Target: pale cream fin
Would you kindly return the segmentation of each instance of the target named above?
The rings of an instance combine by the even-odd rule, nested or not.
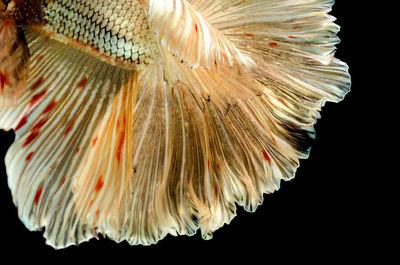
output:
[[[307,157],[314,134],[313,126],[325,101],[339,101],[349,91],[350,81],[346,65],[332,57],[338,28],[328,14],[333,1],[311,0],[228,1],[182,0],[142,0],[142,4],[147,12],[150,26],[158,39],[163,63],[151,64],[136,72],[108,65],[84,53],[35,33],[28,34],[31,53],[31,71],[26,92],[21,96],[21,104],[12,109],[0,110],[0,127],[15,129],[17,137],[6,158],[10,186],[22,220],[31,230],[46,226],[45,236],[48,243],[58,248],[81,242],[102,233],[117,241],[127,240],[131,244],[152,244],[169,234],[194,234],[199,228],[204,238],[210,238],[213,232],[236,216],[236,203],[251,212],[263,201],[263,194],[278,190],[281,180],[292,179],[301,159]]]
[[[26,88],[17,107],[0,110],[0,124],[2,128],[13,128],[16,133],[16,141],[10,148],[6,156],[6,162],[9,185],[21,219],[29,229],[36,230],[45,227],[45,236],[48,243],[57,249],[88,240],[97,234],[93,229],[93,219],[79,216],[75,202],[77,196],[73,191],[77,173],[92,147],[98,128],[109,114],[114,103],[124,82],[128,81],[133,72],[109,65],[80,51],[53,40],[39,32],[31,32],[27,37],[32,56],[30,65],[31,69]],[[120,161],[125,161],[125,155]],[[102,145],[100,138],[98,144]]]
[[[226,39],[227,38],[211,25],[197,12],[196,12],[186,0],[141,0],[142,5],[147,13],[147,17],[150,28],[161,45],[168,48],[168,50],[182,61],[187,63],[193,67],[201,66],[209,69],[213,69],[218,65],[231,66],[235,65],[245,69],[251,69],[254,65],[250,58],[244,55],[233,45]]]
[[[340,41],[336,35],[340,27],[334,23],[335,18],[328,14],[331,10],[334,0],[240,0],[233,1],[229,0],[216,0],[211,3],[207,0],[189,0],[194,9],[206,19],[242,52],[258,57],[263,55],[278,56],[280,60],[292,61],[305,58],[314,60],[328,65],[333,58],[336,44]]]

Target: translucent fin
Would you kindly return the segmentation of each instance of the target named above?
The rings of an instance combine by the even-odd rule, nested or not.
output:
[[[88,151],[82,165],[79,169],[74,184],[73,189],[75,196],[75,207],[80,219],[86,219],[93,229],[96,227],[98,231],[113,237],[121,231],[122,214],[126,211],[125,205],[127,201],[132,198],[131,191],[131,187],[133,179],[133,165],[132,151],[133,131],[132,133],[134,107],[135,99],[137,99],[137,75],[129,72],[121,72],[118,79],[114,81],[114,85],[121,88],[113,100],[102,120],[95,131],[91,140],[91,146]],[[95,232],[94,236],[98,236]]]
[[[303,0],[238,1],[217,0],[167,1],[165,7],[168,12],[162,15],[161,2],[150,0],[150,8],[142,0],[149,14],[150,26],[158,36],[163,63],[147,65],[136,72],[109,65],[82,52],[47,38],[39,33],[29,33],[28,40],[32,54],[31,71],[26,90],[21,97],[21,104],[14,108],[0,110],[0,127],[15,129],[17,137],[6,157],[9,182],[20,217],[30,230],[46,227],[45,236],[49,244],[58,248],[81,242],[102,233],[117,241],[127,240],[131,244],[152,244],[169,234],[194,234],[199,228],[204,238],[210,238],[213,232],[236,216],[236,203],[253,212],[263,199],[263,194],[279,190],[280,180],[292,179],[299,164],[299,159],[307,157],[314,134],[313,126],[325,101],[340,101],[349,90],[350,82],[347,66],[332,56],[338,28],[327,14],[333,1]],[[186,47],[181,40],[191,41],[184,29],[196,34],[195,26],[185,23],[192,20],[213,29]],[[219,42],[214,48],[208,46],[207,57],[202,57],[201,39]],[[177,19],[179,12],[184,12],[182,26]],[[170,18],[170,26],[165,26],[164,17]],[[213,37],[214,33],[221,37],[220,42]],[[197,48],[198,52],[191,52],[190,47]],[[250,60],[252,67],[245,67]]]
[[[281,180],[288,180],[294,177],[300,159],[308,156],[311,142],[314,137],[314,124],[319,115],[319,111],[326,100],[337,102],[349,91],[350,81],[347,65],[332,57],[338,28],[328,14],[332,1],[311,1],[218,1],[189,1],[213,26],[225,34],[227,39],[239,47],[242,53],[248,55],[258,66],[249,71],[229,71],[233,68],[227,61],[209,72],[207,64],[182,64],[180,56],[174,52],[172,39],[183,34],[172,34],[169,23],[158,21],[159,25],[167,25],[158,34],[164,59],[164,70],[156,65],[150,66],[138,75],[138,95],[133,117],[133,181],[130,188],[131,199],[127,200],[120,231],[112,236],[118,241],[126,240],[132,244],[153,244],[168,234],[193,234],[199,227],[204,238],[210,238],[213,232],[236,215],[236,202],[252,212],[262,201],[264,193],[269,193],[279,189]],[[310,38],[288,46],[296,37],[279,30],[279,21],[291,32],[308,32]],[[171,8],[168,14],[173,27],[176,15]],[[151,5],[161,5],[161,1],[150,1],[149,18],[151,22]],[[222,24],[227,17],[231,21]]]
[[[26,80],[28,73],[29,52],[24,35],[21,29],[17,27],[16,22],[11,19],[2,19],[0,16],[0,108],[9,107],[16,105],[26,84]]]
[[[266,60],[293,61],[313,60],[326,65],[332,61],[336,45],[340,42],[336,35],[340,27],[334,23],[335,18],[328,15],[334,2],[333,0],[271,0],[265,1],[249,0],[218,0],[210,2],[206,0],[189,0],[195,10],[209,21],[211,25],[217,29],[243,53]]]
[[[31,71],[26,88],[17,107],[0,110],[0,127],[5,128],[13,128],[16,133],[16,140],[6,155],[6,162],[9,185],[21,219],[29,229],[34,230],[46,227],[45,235],[47,243],[57,248],[79,243],[90,238],[95,234],[92,219],[78,218],[76,208],[73,189],[77,172],[95,141],[97,128],[109,112],[116,96],[132,72],[102,62],[86,54],[51,39],[39,32],[28,33],[27,38],[32,55],[31,60]]]
[[[248,57],[244,55],[233,45],[217,30],[206,20],[194,10],[186,0],[173,0],[157,1],[141,0],[141,2],[147,12],[149,26],[162,46],[167,47],[169,51],[183,61],[194,67],[201,66],[210,69],[214,69],[216,65],[234,66],[233,64],[240,65],[240,67],[250,69],[254,64]]]

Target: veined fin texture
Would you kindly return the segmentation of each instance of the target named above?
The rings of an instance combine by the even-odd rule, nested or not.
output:
[[[117,241],[127,240],[131,244],[152,244],[169,234],[194,234],[199,228],[204,238],[211,238],[213,232],[236,216],[236,203],[253,212],[263,200],[263,195],[279,189],[281,181],[293,178],[301,158],[307,158],[314,135],[313,126],[325,101],[340,101],[349,90],[350,82],[347,65],[333,58],[337,27],[328,13],[334,1],[312,0],[285,0],[277,1],[239,0],[235,1],[175,0],[168,1],[142,0],[150,26],[159,44],[162,60],[136,70],[111,65],[75,48],[51,39],[41,32],[28,32],[27,37],[31,53],[30,72],[25,91],[16,107],[0,109],[0,127],[16,130],[16,141],[7,153],[6,160],[9,183],[20,217],[30,230],[46,227],[45,236],[49,245],[59,248],[85,241],[102,233]],[[199,35],[191,39],[189,33],[196,34],[196,24]],[[216,42],[207,47],[205,40]]]
[[[165,47],[182,61],[195,68],[201,66],[210,69],[214,69],[218,65],[239,67],[248,70],[255,66],[250,58],[244,55],[215,28],[195,10],[191,6],[186,0],[167,0],[163,1],[153,0],[140,0],[146,12],[149,25],[151,30],[160,44]]]
[[[256,57],[264,55],[279,55],[281,60],[303,59],[302,57],[315,60],[324,64],[329,64],[333,59],[335,47],[339,42],[337,35],[340,27],[334,23],[335,18],[328,14],[331,10],[334,0],[238,0],[218,0],[210,2],[205,0],[189,0],[192,7],[232,42],[243,52],[250,53]]]
[[[126,96],[126,84],[133,84],[134,71],[110,65],[81,51],[51,39],[41,31],[28,32],[27,38],[32,56],[30,62],[31,69],[26,88],[17,106],[0,110],[0,128],[15,129],[16,139],[6,155],[6,162],[9,186],[21,220],[31,231],[46,227],[45,236],[48,244],[58,248],[88,240],[97,234],[90,215],[80,216],[77,205],[79,194],[73,189],[82,182],[77,176],[86,158],[91,156],[91,149],[95,148],[96,141],[101,147],[107,142],[102,138],[97,139],[99,132],[99,127],[117,111],[113,106],[121,97]],[[108,149],[103,155],[109,155]],[[99,161],[105,161],[100,156]]]
[[[250,57],[259,67],[255,72],[259,74],[257,80],[266,86],[264,92],[270,102],[269,111],[284,129],[278,130],[284,140],[291,141],[303,138],[304,132],[309,135],[305,138],[314,137],[313,125],[319,116],[319,111],[326,101],[339,102],[350,90],[351,82],[347,65],[334,57],[335,45],[339,43],[337,35],[340,27],[334,23],[335,17],[329,16],[334,0],[238,0],[234,1],[226,0],[218,0],[210,2],[205,0],[189,0],[192,7],[220,32],[244,54]],[[308,150],[309,145],[305,144],[303,148],[294,146],[294,150]]]
[[[29,67],[28,63],[29,59],[29,52],[24,34],[21,28],[18,28],[15,20],[3,18],[0,17],[0,93],[0,108],[10,107],[17,104],[19,99],[26,84],[26,80],[28,73]]]

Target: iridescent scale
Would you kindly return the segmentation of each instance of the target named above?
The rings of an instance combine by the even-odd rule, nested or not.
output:
[[[82,43],[87,44],[97,49],[104,54],[122,60],[139,64],[148,63],[157,57],[159,53],[157,45],[151,33],[142,8],[137,0],[121,0],[117,1],[111,0],[46,0],[44,4],[44,16],[48,29]]]

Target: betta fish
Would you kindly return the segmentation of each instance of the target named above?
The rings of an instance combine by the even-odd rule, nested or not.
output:
[[[214,231],[230,221],[236,214],[237,205],[252,212],[263,202],[263,195],[279,189],[281,181],[293,179],[300,159],[307,158],[315,135],[314,125],[325,102],[339,102],[350,89],[350,78],[347,65],[334,57],[339,28],[330,14],[334,0],[0,0],[0,129],[14,130],[16,137],[5,158],[8,182],[19,217],[29,230],[45,229],[46,243],[56,248],[63,248],[86,241],[101,234],[119,242],[124,240],[131,244],[152,245],[167,235],[194,235],[199,229],[203,238],[210,239]]]

